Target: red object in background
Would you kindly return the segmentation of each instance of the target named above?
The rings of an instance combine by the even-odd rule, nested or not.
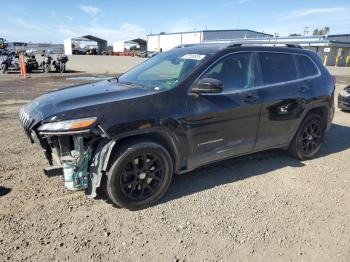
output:
[[[334,75],[332,75],[332,77],[334,85],[336,84],[336,76]]]
[[[122,52],[113,52],[112,55],[115,56],[131,56],[133,57],[138,56],[140,55],[136,52],[132,51],[126,51]]]

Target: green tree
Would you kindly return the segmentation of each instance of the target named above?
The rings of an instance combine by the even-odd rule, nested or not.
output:
[[[318,28],[314,29],[313,34],[314,35],[327,35],[330,31],[330,27],[328,26],[323,27],[325,28],[317,29]]]
[[[301,34],[295,33],[291,33],[293,34],[289,34],[289,36],[303,36]]]
[[[325,35],[329,33],[330,32],[330,28],[331,27],[328,26],[324,27],[324,33]]]

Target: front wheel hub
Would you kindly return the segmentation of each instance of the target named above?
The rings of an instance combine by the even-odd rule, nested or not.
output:
[[[122,174],[120,178],[120,184],[122,191],[123,195],[127,198],[134,201],[142,201],[150,197],[158,191],[164,179],[165,173],[165,169],[164,164],[160,157],[153,153],[144,153],[146,154],[137,155],[132,157],[127,161],[122,170]]]
[[[139,179],[144,180],[146,177],[146,173],[143,172],[139,174]]]

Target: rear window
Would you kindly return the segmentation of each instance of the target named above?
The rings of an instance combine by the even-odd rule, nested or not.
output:
[[[292,54],[272,53],[260,53],[259,55],[263,74],[264,84],[274,84],[298,79],[297,78],[297,72],[294,60]]]
[[[318,71],[314,63],[308,57],[300,55],[296,55],[296,59],[299,70],[300,76],[303,78],[313,76],[318,74]]]

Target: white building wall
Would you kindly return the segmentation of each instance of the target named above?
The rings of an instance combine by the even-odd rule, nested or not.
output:
[[[183,33],[182,36],[182,44],[196,44],[201,43],[201,32],[195,32],[193,33]]]
[[[181,34],[170,34],[168,35],[160,35],[159,44],[159,49],[162,49],[162,51],[166,51],[171,49],[179,45],[181,45]]]
[[[72,55],[72,39],[68,39],[64,40],[64,54],[67,55]]]
[[[123,52],[124,50],[125,45],[124,42],[126,41],[115,41],[117,42],[113,42],[113,52]]]
[[[171,49],[179,45],[184,44],[190,44],[201,43],[202,41],[202,36],[201,32],[195,32],[193,33],[183,33],[175,34],[155,35],[151,35],[147,36],[147,50],[150,51],[154,51],[159,52],[161,48],[163,52]]]
[[[159,36],[157,35],[150,35],[148,36],[147,37],[147,50],[150,51],[159,51]]]

